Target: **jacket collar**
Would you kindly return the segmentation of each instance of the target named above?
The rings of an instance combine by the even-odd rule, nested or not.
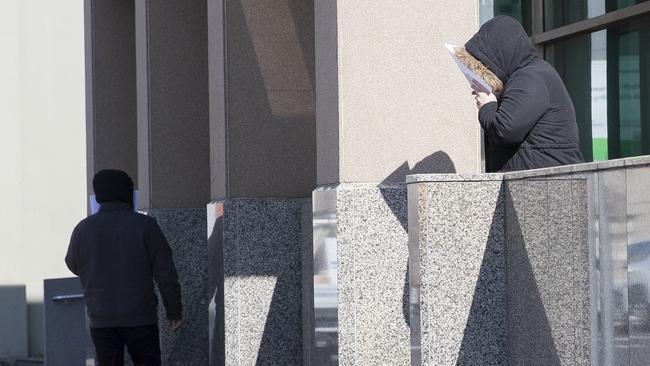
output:
[[[106,202],[101,204],[100,207],[99,211],[102,212],[108,211],[127,210],[132,210],[132,206],[127,203],[123,202],[116,201],[114,202]]]

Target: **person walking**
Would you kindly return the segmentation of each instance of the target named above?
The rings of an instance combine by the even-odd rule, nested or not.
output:
[[[93,186],[97,201],[100,205],[99,212],[84,219],[73,230],[65,261],[71,272],[80,277],[87,309],[91,335],[96,349],[96,365],[124,365],[124,348],[126,347],[135,365],[161,365],[157,310],[157,299],[154,287],[154,279],[159,289],[171,328],[176,331],[182,324],[182,312],[181,291],[171,249],[155,219],[133,211],[133,182],[125,172],[117,170],[101,170],[94,176]]]
[[[573,104],[565,86],[555,69],[540,57],[520,23],[513,18],[506,16],[497,16],[484,24],[479,30],[464,46],[466,52],[478,61],[473,63],[484,69],[478,74],[493,74],[502,84],[503,88],[498,95],[482,92],[480,88],[474,88],[475,99],[479,111],[478,118],[487,138],[486,164],[488,172],[524,170],[571,164],[582,163],[583,158],[579,148],[578,128]]]

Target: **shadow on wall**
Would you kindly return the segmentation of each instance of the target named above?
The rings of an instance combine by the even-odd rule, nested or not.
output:
[[[395,188],[391,185],[405,183],[405,176],[415,174],[452,174],[457,172],[455,166],[449,155],[443,151],[437,151],[418,162],[411,168],[407,160],[387,177],[383,180],[379,188],[384,200],[405,231],[408,235],[408,203],[406,199],[395,200],[395,195],[388,194],[387,190]],[[409,304],[409,268],[407,263],[407,268],[405,274],[402,303],[402,311],[405,323],[410,327]],[[406,186],[400,189],[406,190]]]
[[[474,365],[478,360],[487,365],[502,365],[507,363],[546,366],[553,366],[561,364],[552,334],[550,325],[525,245],[525,239],[512,198],[505,184],[501,188],[498,205],[493,215],[493,219],[463,338],[457,359],[457,365]],[[506,341],[513,338],[514,342]]]
[[[227,137],[232,143],[228,160],[229,169],[228,180],[236,183],[229,187],[231,197],[309,197],[316,184],[316,136],[314,82],[314,24],[313,1],[295,0],[261,1],[249,0],[226,0],[226,71]],[[285,164],[290,160],[295,164]]]
[[[314,18],[313,1],[285,0],[262,2],[251,0],[225,0],[224,5],[225,16],[226,74],[227,136],[232,145],[228,159],[228,182],[236,182],[229,186],[228,197],[309,197],[316,186],[316,137],[314,85]],[[289,255],[300,247],[287,238],[255,237],[262,232],[282,232],[287,235],[293,229],[270,211],[254,213],[234,225],[229,218],[218,217],[209,239],[210,261],[219,265],[210,269],[209,277],[218,285],[215,297],[216,312],[211,356],[213,365],[225,365],[225,328],[224,300],[224,283],[228,277],[246,277],[273,278],[275,283],[256,360],[256,364],[271,364],[276,360],[286,360],[292,357],[292,352],[301,357],[300,344],[295,344],[294,337],[302,339],[300,311],[300,303],[286,295],[300,288],[300,271],[288,267],[284,261],[274,260],[285,244]],[[234,271],[229,263],[223,264],[224,251],[233,250],[232,245],[242,245],[238,249],[247,256],[241,260],[245,263]],[[236,243],[230,243],[233,237],[224,238],[222,233],[237,229]],[[286,313],[297,314],[297,319],[287,319]],[[241,353],[249,357],[251,352],[247,346]],[[234,258],[234,253],[228,253],[226,258]],[[295,217],[295,222],[300,224],[300,217]],[[291,266],[301,266],[299,261]]]
[[[250,202],[250,200],[231,200],[222,205],[223,211],[219,212],[209,239],[210,261],[214,264],[209,273],[210,282],[218,286],[214,301],[216,306],[215,323],[211,348],[211,365],[220,366],[234,362],[247,363],[254,357],[256,365],[301,364],[302,354],[301,302],[295,300],[301,297],[300,249],[301,215],[303,203],[298,200],[279,203],[275,200]],[[226,349],[226,323],[230,324],[228,346],[238,345],[240,354],[225,354],[233,348]],[[233,309],[240,306],[242,312],[235,319],[225,319],[225,308]],[[264,318],[264,327],[260,337],[254,324]],[[229,287],[229,299],[225,298],[225,287],[233,283],[237,288]],[[269,300],[269,282],[273,280],[273,291]],[[254,350],[257,340],[260,348]]]
[[[480,268],[465,328],[457,357],[456,365],[460,366],[480,364],[489,366],[506,365],[506,307],[505,238],[504,185],[502,184],[500,189],[492,219]]]

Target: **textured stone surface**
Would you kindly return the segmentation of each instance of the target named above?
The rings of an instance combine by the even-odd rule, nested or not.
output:
[[[224,317],[223,324],[216,324],[217,328],[222,327],[224,332],[225,365],[302,365],[301,267],[302,223],[302,212],[308,203],[304,200],[274,199],[239,199],[224,201],[222,232],[211,235],[223,235],[222,261],[224,273],[223,305]],[[311,230],[311,226],[303,229]]]
[[[225,132],[227,154],[225,164],[213,166],[214,170],[226,177],[228,187],[226,197],[244,197],[249,198],[278,197],[293,198],[308,197],[316,185],[316,140],[314,64],[314,1],[294,0],[222,0],[225,11],[224,37],[225,43],[225,116],[216,127]],[[215,73],[224,73],[223,68]]]
[[[208,249],[206,233],[206,214],[204,209],[154,209],[146,211],[147,214],[156,218],[172,249],[182,291],[182,298],[184,309],[184,317],[182,326],[177,332],[173,332],[169,327],[161,301],[159,301],[159,320],[163,365],[207,365],[209,348],[208,335],[208,305],[214,295],[215,289],[213,282],[209,281],[208,274]]]
[[[418,174],[408,175],[406,178],[406,184],[422,182],[458,182],[481,181],[479,182],[488,181],[502,181],[504,176],[502,173],[481,173],[479,174]]]
[[[537,179],[507,183],[506,206],[507,217],[508,329],[508,361],[515,364],[538,365],[576,365],[591,364],[589,350],[591,346],[589,290],[589,245],[587,239],[586,181],[582,179]]]
[[[343,184],[336,188],[336,198],[338,282],[338,357],[340,365],[408,365],[410,358],[409,342],[407,265],[408,257],[406,185]]]
[[[419,293],[421,359],[422,365],[501,365],[505,363],[505,272],[504,249],[504,212],[502,202],[502,182],[497,180],[458,182],[444,180],[436,183],[419,184],[417,195],[409,197],[410,211],[415,205],[418,218],[410,221],[418,235],[412,237],[411,254],[419,254],[419,280],[410,293]]]
[[[451,171],[448,166],[452,164],[457,172],[480,172],[480,128],[476,122],[476,109],[465,100],[469,89],[451,62],[438,62],[449,57],[442,43],[447,42],[461,44],[475,32],[479,24],[477,2],[446,0],[408,2],[408,6],[398,1],[357,0],[353,1],[315,0],[316,84],[318,184],[323,185],[344,182],[386,182],[386,177],[391,176],[391,182],[403,182],[405,175],[411,173],[405,169],[394,174],[395,168],[407,164],[410,168],[428,159],[429,172]],[[436,150],[447,155],[445,160],[429,159]],[[442,99],[446,103],[432,103]]]
[[[137,90],[138,177],[141,208],[192,208],[203,207],[210,198],[210,151],[208,77],[207,0],[181,0],[153,1],[141,0],[135,2],[135,31]]]

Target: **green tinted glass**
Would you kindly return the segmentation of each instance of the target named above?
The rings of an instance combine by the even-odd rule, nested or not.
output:
[[[545,49],[545,57],[558,71],[568,89],[574,103],[580,134],[581,148],[586,160],[602,160],[640,155],[650,154],[650,18],[646,17],[637,21],[590,34],[577,36],[549,45]]]
[[[481,21],[481,24],[495,16],[502,15],[507,15],[516,18],[521,23],[528,34],[531,35],[532,27],[532,0],[479,0]]]
[[[544,30],[546,31],[579,21],[605,14],[605,13],[617,10],[649,0],[554,0],[544,0]]]

